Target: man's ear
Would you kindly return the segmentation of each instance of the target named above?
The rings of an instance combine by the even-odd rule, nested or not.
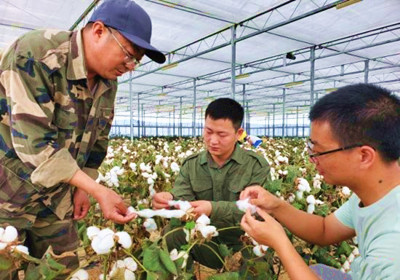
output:
[[[237,131],[236,134],[237,139],[241,136],[244,130],[241,126]]]
[[[91,33],[96,41],[97,41],[106,35],[107,31],[105,30],[107,29],[105,25],[100,21],[95,21],[91,27]]]
[[[377,160],[378,155],[376,150],[369,146],[365,145],[360,147],[360,168],[367,169]]]

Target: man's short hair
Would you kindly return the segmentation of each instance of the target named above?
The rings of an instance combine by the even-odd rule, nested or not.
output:
[[[358,144],[367,145],[372,147],[380,153],[383,159],[388,162],[398,160],[400,156],[400,99],[389,91],[381,87],[370,84],[358,84],[347,86],[340,88],[336,91],[326,95],[317,101],[310,111],[309,118],[312,121],[327,121],[330,125],[335,138],[343,146]]]
[[[242,106],[236,101],[232,99],[228,98],[220,98],[211,102],[208,106],[205,113],[205,118],[209,117],[214,120],[224,119],[228,119],[232,121],[233,126],[236,131],[240,128],[243,120],[244,115],[244,111]]]

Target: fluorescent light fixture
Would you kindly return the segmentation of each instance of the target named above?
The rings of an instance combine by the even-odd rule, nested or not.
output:
[[[342,2],[336,5],[336,9],[340,9],[351,5],[362,1],[363,0],[343,0]]]
[[[329,88],[325,89],[326,92],[329,93],[337,90],[339,88]]]
[[[164,93],[161,93],[156,95],[159,97],[164,97],[168,94]]]
[[[295,82],[290,82],[284,85],[287,89],[288,88],[303,84],[305,82],[299,81],[293,81]]]
[[[250,74],[248,73],[243,73],[245,74],[240,74],[235,76],[235,78],[236,80],[246,78],[250,76]]]
[[[161,68],[163,71],[177,67],[179,63],[175,62],[177,63],[171,63],[166,65]]]

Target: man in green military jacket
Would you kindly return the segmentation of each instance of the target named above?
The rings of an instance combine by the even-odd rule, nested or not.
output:
[[[161,192],[154,195],[152,203],[154,209],[168,208],[168,201],[174,199],[190,201],[196,215],[205,214],[210,217],[211,224],[219,228],[224,228],[238,225],[243,214],[237,207],[235,203],[238,199],[241,191],[246,187],[255,184],[265,186],[269,179],[269,167],[266,160],[254,152],[242,149],[237,142],[243,131],[241,124],[243,120],[244,112],[242,106],[234,100],[227,98],[220,98],[210,103],[206,110],[205,117],[205,125],[203,135],[207,150],[188,157],[183,163],[179,174],[176,179],[174,187],[171,192]],[[190,251],[193,259],[211,268],[220,268],[222,264],[217,256],[205,246],[196,246]],[[244,231],[238,230],[226,230],[219,232],[219,236],[213,238],[214,242],[226,244],[235,249],[239,249],[243,246],[239,239]],[[168,249],[178,248],[186,243],[184,232],[177,232],[167,235]],[[216,248],[211,242],[209,245]]]
[[[97,199],[105,217],[118,223],[126,223],[134,218],[134,214],[128,215],[126,207],[121,197],[110,189],[95,182],[97,171],[107,152],[108,136],[112,124],[118,76],[135,69],[144,54],[160,64],[166,60],[163,54],[150,45],[151,21],[146,12],[131,0],[105,0],[94,12],[87,25],[79,31],[37,30],[27,33],[16,40],[4,53],[0,62],[0,226],[12,225],[16,227],[22,240],[28,247],[31,255],[40,258],[50,244],[56,254],[75,250],[80,242],[72,219],[81,219],[87,214],[89,206],[88,194]],[[60,260],[69,268],[78,267],[77,256]],[[8,279],[12,273],[6,272],[0,279]]]

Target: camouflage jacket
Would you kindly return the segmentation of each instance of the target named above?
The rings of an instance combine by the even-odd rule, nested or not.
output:
[[[99,78],[96,88],[92,91],[88,90],[81,31],[75,32],[52,30],[39,30],[26,33],[6,50],[0,62],[0,217],[23,218],[33,222],[39,205],[47,205],[61,220],[72,207],[71,201],[72,189],[66,182],[80,169],[93,178],[97,177],[97,170],[105,156],[108,143],[108,137],[113,117],[117,82]]]

